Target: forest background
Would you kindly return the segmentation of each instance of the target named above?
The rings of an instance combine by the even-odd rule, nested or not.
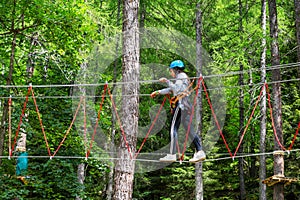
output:
[[[105,138],[96,137],[89,159],[84,159],[88,142],[84,141],[83,119],[79,117],[82,123],[77,123],[67,132],[74,115],[74,103],[80,99],[73,96],[76,90],[87,92],[92,87],[95,93],[92,106],[95,111],[87,125],[89,131],[86,135],[91,138],[97,119],[97,112],[100,108],[105,83],[120,83],[122,79],[122,64],[121,57],[117,57],[98,77],[98,85],[82,88],[75,84],[83,69],[96,67],[98,63],[94,62],[95,46],[111,40],[122,31],[122,1],[63,1],[5,0],[0,3],[1,12],[0,16],[1,118],[0,148],[1,152],[0,183],[0,199],[111,199],[113,183],[113,159],[107,159],[110,145],[117,145],[122,135],[116,119],[108,96],[105,97],[99,125],[104,132]],[[200,1],[202,13],[202,44],[213,62],[204,76],[212,76],[223,84],[222,91],[225,91],[226,112],[223,131],[230,148],[233,149],[238,145],[240,133],[239,116],[240,110],[239,97],[241,89],[244,94],[245,126],[262,87],[260,73],[263,32],[262,27],[261,0],[248,0],[244,1],[228,0]],[[295,5],[299,1],[277,0],[280,57],[281,83],[283,129],[285,146],[291,145],[300,117],[299,86],[299,45],[297,41]],[[154,171],[135,174],[133,199],[194,199],[196,183],[195,178],[195,166],[187,163],[174,163]],[[198,1],[172,1],[164,0],[148,1],[140,0],[139,17],[140,27],[150,28],[154,27],[164,30],[177,31],[196,41],[196,31],[195,24]],[[239,199],[240,191],[239,160],[230,158],[223,141],[220,137],[203,164],[203,191],[204,199]],[[260,179],[258,175],[260,160],[260,145],[260,113],[257,109],[243,141],[243,150],[238,155],[253,155],[242,157],[245,189],[248,199],[258,199]],[[20,130],[27,134],[26,149],[30,157],[26,174],[26,184],[16,177],[16,157],[9,159],[9,125],[12,130],[12,142],[17,130],[27,93],[30,84],[32,84],[39,112],[36,111],[34,100],[30,94]],[[164,50],[141,49],[140,64],[156,63],[166,68],[173,59],[185,59]],[[300,142],[298,137],[291,153],[285,155],[285,176],[290,177],[299,177]],[[151,152],[169,143],[168,124],[158,134],[149,136],[141,152]],[[152,99],[147,95],[141,95],[139,109],[139,125],[148,125],[150,120],[149,113],[151,106],[162,102],[163,98]],[[268,33],[265,37],[267,44],[266,58],[267,70],[266,79],[272,91],[271,40]],[[203,134],[209,134],[211,113],[208,103],[203,97]],[[267,121],[266,152],[272,152],[274,148],[274,134],[269,114]],[[68,134],[56,157],[49,159],[47,148],[38,118],[42,119],[50,151],[54,152],[64,136]],[[300,184],[296,182],[284,188],[287,199],[300,199]],[[140,89],[140,94],[150,94],[153,90],[163,88],[154,81],[150,84],[143,84]],[[273,176],[273,159],[272,154],[266,154],[266,167],[267,177]],[[12,96],[11,123],[8,123],[8,99]],[[197,71],[186,62],[188,67],[188,74],[192,77],[196,76]],[[80,182],[78,170],[84,167],[84,181]],[[267,199],[272,199],[272,187],[267,187]],[[149,77],[142,77],[146,80],[156,80],[161,77],[152,77],[149,72]],[[192,156],[193,148],[187,148],[186,157]],[[144,138],[138,138],[137,145],[141,144]],[[243,72],[238,73],[242,64]],[[121,44],[116,44],[116,52]],[[239,74],[243,74],[241,83]],[[17,156],[17,152],[12,153]]]

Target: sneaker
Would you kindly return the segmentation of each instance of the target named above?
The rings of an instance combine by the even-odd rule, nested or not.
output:
[[[160,162],[175,162],[176,160],[176,154],[166,154],[168,155],[164,157],[159,159]]]
[[[202,150],[199,151],[195,153],[193,158],[188,161],[194,163],[205,160],[206,158],[205,152]]]

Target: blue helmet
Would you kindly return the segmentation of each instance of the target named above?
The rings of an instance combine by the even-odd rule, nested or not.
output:
[[[183,62],[180,60],[175,60],[173,61],[172,61],[169,67],[171,69],[176,68],[180,68],[178,69],[184,70],[185,67]]]

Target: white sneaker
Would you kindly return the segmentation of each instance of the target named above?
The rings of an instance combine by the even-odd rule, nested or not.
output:
[[[202,150],[199,151],[195,153],[193,158],[188,161],[194,163],[205,160],[206,158],[205,152]]]
[[[164,157],[159,159],[160,162],[175,162],[176,160],[176,154],[166,154],[168,155]]]

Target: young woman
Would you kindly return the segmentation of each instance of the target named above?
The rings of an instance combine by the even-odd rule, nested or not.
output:
[[[169,80],[165,78],[160,78],[159,81],[167,84],[169,86],[161,90],[155,91],[150,94],[152,98],[159,95],[173,94],[173,100],[174,104],[172,106],[172,114],[170,132],[171,141],[170,146],[170,154],[168,154],[164,157],[159,160],[165,162],[176,162],[176,143],[178,136],[178,131],[181,121],[186,131],[187,130],[190,122],[190,117],[192,106],[188,99],[188,95],[187,91],[190,84],[189,78],[184,71],[185,67],[183,62],[180,60],[176,60],[170,63],[169,70],[172,77],[176,79],[174,83]],[[194,132],[193,126],[190,126],[189,136],[193,141],[196,148],[196,152],[193,158],[188,161],[192,162],[196,162],[204,160],[206,156],[202,148],[199,136]]]

